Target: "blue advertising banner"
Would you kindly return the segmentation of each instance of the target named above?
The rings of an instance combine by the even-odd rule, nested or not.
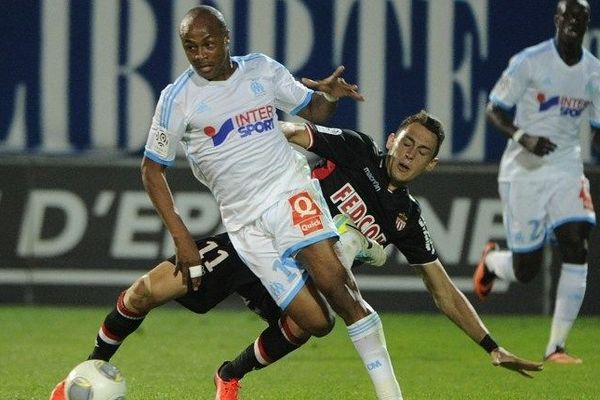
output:
[[[447,126],[449,145],[442,150],[441,159],[497,162],[504,145],[504,139],[485,124],[484,108],[488,93],[513,54],[522,49],[552,37],[554,33],[553,17],[556,5],[555,0],[278,0],[217,0],[213,1],[171,0],[3,0],[0,21],[3,31],[0,44],[0,152],[77,153],[81,151],[107,151],[138,154],[142,148],[160,90],[187,67],[177,32],[179,21],[189,8],[202,3],[221,9],[230,25],[233,54],[264,52],[286,65],[296,77],[324,78],[340,63],[347,67],[345,79],[358,83],[367,101],[359,104],[343,100],[331,124],[353,127],[368,133],[381,143],[387,132],[393,131],[403,117],[425,107],[438,116]],[[597,56],[600,48],[600,8],[592,4],[592,22],[584,44]],[[588,133],[583,132],[583,157],[592,163],[598,155],[591,152]]]

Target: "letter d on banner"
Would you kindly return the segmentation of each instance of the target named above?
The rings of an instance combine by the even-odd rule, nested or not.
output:
[[[33,190],[29,197],[25,210],[17,246],[17,254],[22,257],[30,257],[57,256],[69,251],[78,244],[86,230],[87,224],[87,211],[84,203],[78,196],[70,192],[61,190]],[[65,223],[59,233],[50,238],[42,238],[42,232],[46,211],[50,208],[58,209],[65,215]]]

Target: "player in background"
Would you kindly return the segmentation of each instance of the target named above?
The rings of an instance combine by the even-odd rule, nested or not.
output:
[[[566,364],[579,364],[583,360],[566,352],[566,340],[580,309],[586,291],[587,261],[587,247],[591,229],[596,221],[588,180],[584,175],[579,136],[580,124],[583,111],[588,107],[594,147],[600,151],[600,61],[581,45],[590,20],[590,6],[586,0],[560,0],[558,4],[554,20],[556,31],[554,38],[524,50],[512,57],[507,68],[490,93],[487,109],[488,120],[498,131],[509,139],[501,161],[498,179],[508,250],[500,250],[495,242],[488,242],[473,276],[475,293],[482,299],[486,299],[496,279],[528,283],[539,273],[543,263],[543,249],[547,240],[553,237],[558,245],[562,262],[550,335],[544,355],[544,361]],[[516,111],[513,119],[509,113],[514,106]]]
[[[531,378],[527,371],[538,371],[542,369],[542,364],[524,360],[500,347],[492,338],[470,303],[451,281],[438,257],[417,201],[411,196],[407,185],[424,172],[432,170],[438,163],[437,154],[444,138],[444,131],[441,123],[427,112],[422,111],[405,119],[395,133],[389,135],[386,145],[388,152],[383,154],[369,136],[352,130],[322,127],[312,124],[282,123],[282,129],[289,141],[323,158],[322,163],[313,169],[313,176],[319,180],[331,213],[345,215],[365,235],[383,245],[394,244],[405,256],[409,263],[421,277],[439,309],[474,341],[490,354],[492,363],[518,372]],[[247,372],[264,367],[287,354],[283,346],[276,352],[263,351],[270,343],[285,342],[284,334],[296,340],[306,341],[308,335],[297,327],[292,320],[288,320],[285,329],[272,332],[268,338],[264,333],[233,360],[224,363],[218,371],[221,380],[235,383],[235,389],[227,392],[228,396],[216,397],[222,400],[236,400],[240,380]]]
[[[229,30],[222,14],[213,7],[200,6],[190,10],[183,18],[179,31],[182,45],[191,67],[161,93],[149,133],[142,164],[142,179],[147,193],[175,243],[176,257],[176,274],[181,273],[182,281],[190,279],[193,289],[199,285],[202,272],[206,267],[190,234],[175,208],[165,170],[174,161],[177,147],[182,144],[195,177],[212,192],[219,206],[223,223],[238,255],[261,281],[280,308],[300,326],[312,335],[323,336],[331,331],[334,319],[328,305],[346,322],[349,336],[362,360],[374,386],[378,399],[402,399],[401,393],[385,343],[383,328],[378,315],[362,298],[352,274],[338,259],[337,232],[318,186],[311,178],[306,160],[291,148],[280,130],[276,109],[316,122],[325,121],[334,111],[338,97],[347,96],[362,101],[356,85],[350,85],[341,78],[341,67],[326,80],[298,82],[283,65],[261,53],[232,57],[229,50]]]

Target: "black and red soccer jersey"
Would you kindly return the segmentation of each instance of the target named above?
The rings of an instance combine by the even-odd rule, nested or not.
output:
[[[438,258],[418,203],[410,194],[408,187],[402,187],[392,192],[387,189],[389,180],[385,167],[385,155],[368,135],[352,130],[331,128],[310,124],[312,140],[309,150],[323,158],[313,169],[313,176],[319,180],[332,215],[344,213],[350,216],[365,235],[376,240],[383,245],[394,244],[412,265],[430,263]]]

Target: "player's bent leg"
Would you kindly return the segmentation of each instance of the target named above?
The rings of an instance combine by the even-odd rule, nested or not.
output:
[[[396,379],[392,364],[387,349],[382,324],[377,313],[362,299],[354,278],[351,272],[343,267],[336,255],[331,241],[322,241],[299,251],[297,259],[306,265],[316,285],[334,309],[346,322],[348,333],[368,372],[377,394],[378,399],[402,399],[400,387]],[[302,322],[298,320],[298,314],[290,311],[290,316],[302,327]]]
[[[186,293],[187,288],[180,280],[173,276],[174,265],[168,261],[164,261],[147,274],[143,275],[129,288],[118,296],[115,307],[105,318],[97,334],[94,349],[87,359],[100,359],[109,361],[119,348],[123,341],[140,326],[148,312],[152,309]]]
[[[282,316],[277,324],[272,324],[262,332],[258,338],[233,360],[224,362],[215,374],[215,382],[217,389],[216,400],[232,399],[236,399],[240,388],[239,382],[249,371],[261,369],[277,361],[300,347],[311,337],[288,317]]]
[[[236,290],[248,307],[266,321],[269,325],[252,344],[251,344],[234,359],[223,363],[216,373],[214,381],[217,389],[216,400],[236,399],[241,388],[240,381],[249,371],[261,369],[275,362],[291,352],[297,349],[310,338],[309,334],[301,328],[289,316],[283,316],[281,310],[259,280],[240,286]]]
[[[563,262],[574,264],[584,264],[587,260],[587,244],[592,226],[586,222],[572,222],[557,227],[554,232],[557,239]]]
[[[352,220],[347,214],[337,214],[333,220],[340,235],[339,240],[340,246],[335,248],[341,261],[344,266],[348,268],[351,267],[354,261],[367,264],[374,266],[381,266],[385,264],[387,257],[384,247],[376,241],[365,236]]]
[[[315,286],[312,281],[309,280],[289,304],[285,312],[291,318],[295,321],[295,325],[305,332],[306,335],[310,335],[318,337],[322,337],[330,333],[334,326],[335,318],[328,305]]]
[[[344,268],[334,250],[334,243],[331,239],[324,241],[318,242],[299,251],[296,258],[307,267],[311,277],[319,291],[322,292],[328,302],[336,313],[349,325],[368,315],[369,311],[364,307],[352,273]],[[293,319],[304,328],[303,322],[294,314],[290,313]]]
[[[175,265],[168,261],[163,261],[151,271],[137,279],[125,293],[124,302],[125,306],[130,310],[138,314],[144,314],[157,307],[186,294],[188,289],[182,282],[180,276],[174,276]]]

